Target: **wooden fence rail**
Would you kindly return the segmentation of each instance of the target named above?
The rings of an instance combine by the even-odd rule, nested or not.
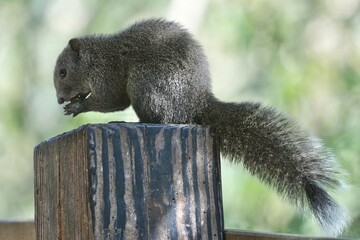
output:
[[[8,220],[4,221],[0,221],[0,240],[35,240],[35,227],[34,221],[30,220],[23,221],[21,220]],[[284,234],[275,234],[246,231],[232,230],[224,230],[224,236],[223,234],[225,240],[304,240],[308,239],[317,240],[327,240],[331,238],[308,237],[296,235]]]
[[[0,220],[0,239],[3,240],[35,240],[35,232],[34,221],[32,220]]]

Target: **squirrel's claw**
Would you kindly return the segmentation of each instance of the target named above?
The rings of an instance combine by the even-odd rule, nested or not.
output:
[[[75,101],[77,102],[72,102],[63,107],[65,108],[64,109],[65,115],[72,115],[74,117],[78,115],[79,114],[84,111],[84,102],[82,101]]]
[[[74,117],[83,112],[86,112],[87,110],[85,103],[86,100],[90,97],[91,93],[92,92],[88,92],[90,93],[82,94],[81,93],[72,98],[70,101],[64,108],[65,115],[71,115]]]

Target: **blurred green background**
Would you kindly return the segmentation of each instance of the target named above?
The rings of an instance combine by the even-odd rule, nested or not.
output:
[[[360,79],[360,2],[356,0],[325,0],[321,1],[305,0],[286,1],[282,0],[255,1],[247,0],[148,0],[115,1],[57,0],[0,0],[0,97],[0,210],[0,219],[33,218],[34,213],[33,186],[33,147],[42,141],[90,122],[96,123],[119,120],[138,121],[132,109],[111,114],[87,113],[74,118],[63,115],[62,107],[57,104],[52,79],[53,69],[57,56],[71,37],[94,33],[109,33],[117,31],[138,20],[151,17],[162,17],[179,21],[189,29],[202,44],[208,56],[213,80],[213,90],[216,96],[225,101],[235,101],[252,100],[275,106],[290,115],[323,139],[326,145],[330,147],[347,173],[348,188],[333,194],[349,211],[354,220],[345,237],[360,237]],[[312,220],[285,202],[273,191],[243,170],[241,166],[234,166],[223,160],[223,191],[226,228],[318,235],[323,234]]]

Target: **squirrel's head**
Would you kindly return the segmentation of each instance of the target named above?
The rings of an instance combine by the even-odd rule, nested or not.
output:
[[[73,102],[86,99],[90,96],[91,92],[90,86],[86,77],[85,71],[87,68],[86,64],[88,63],[86,57],[83,53],[83,42],[79,39],[74,38],[70,40],[66,48],[62,52],[59,56],[56,63],[54,74],[54,83],[57,95],[57,99],[59,104],[61,104],[68,101]]]

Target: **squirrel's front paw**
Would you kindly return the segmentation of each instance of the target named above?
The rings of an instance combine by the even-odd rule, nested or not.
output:
[[[71,115],[71,113],[73,117],[77,116],[79,114],[84,111],[85,107],[85,105],[83,101],[75,101],[77,102],[72,102],[66,105],[64,108],[65,115]]]

